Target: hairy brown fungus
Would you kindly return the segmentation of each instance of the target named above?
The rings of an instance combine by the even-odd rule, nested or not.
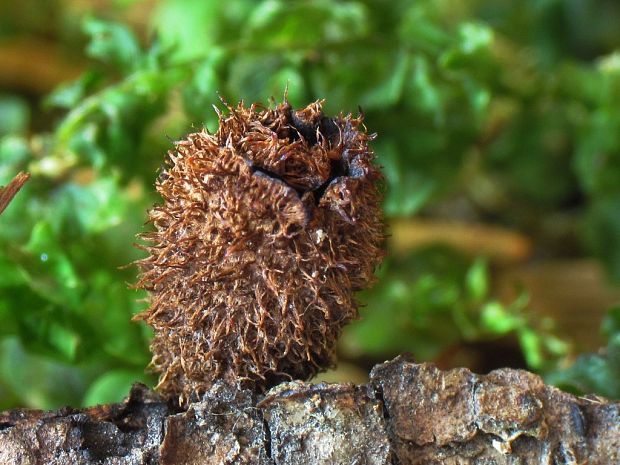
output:
[[[138,262],[142,274],[136,287],[149,291],[149,308],[135,317],[154,327],[152,368],[160,374],[159,391],[186,404],[192,394],[200,395],[218,379],[261,390],[284,380],[305,379],[334,364],[336,342],[344,325],[359,315],[352,293],[367,287],[374,281],[373,272],[383,256],[384,233],[378,184],[383,180],[368,143],[373,137],[364,131],[361,116],[325,117],[320,100],[296,112],[286,101],[269,109],[253,103],[248,109],[242,103],[220,115],[217,133],[196,132],[176,144],[156,185],[164,201],[148,213],[156,231],[143,234],[149,256]]]

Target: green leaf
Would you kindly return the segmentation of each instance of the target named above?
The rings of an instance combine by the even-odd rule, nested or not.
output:
[[[215,48],[208,55],[206,59],[197,65],[189,82],[183,89],[183,102],[184,108],[190,119],[195,124],[207,121],[213,117],[213,111],[212,104],[217,98],[218,91],[221,91],[224,83],[222,77],[223,73],[222,64],[225,63],[228,57],[223,50]]]
[[[612,399],[620,397],[620,372],[609,364],[607,358],[596,355],[589,354],[587,355],[580,355],[572,366],[565,370],[551,373],[546,376],[546,381],[568,391],[578,394],[584,394],[595,393]]]
[[[466,22],[460,25],[457,37],[453,46],[441,54],[439,61],[442,67],[451,71],[464,70],[475,67],[478,74],[478,79],[483,77],[481,74],[492,62],[490,55],[491,47],[493,44],[493,31],[488,26],[477,23]]]
[[[403,93],[405,82],[410,72],[411,57],[404,49],[397,53],[387,53],[379,54],[373,62],[373,67],[381,67],[382,69],[373,70],[378,76],[376,80],[376,84],[371,87],[360,96],[359,103],[365,110],[370,110],[376,108],[384,108],[391,105],[395,105],[401,98]],[[368,74],[364,78],[369,79]]]
[[[494,334],[503,335],[515,330],[521,326],[522,324],[521,320],[513,314],[498,301],[492,300],[484,305],[482,308],[480,317],[483,328],[490,333]]]
[[[126,26],[119,23],[114,23],[92,18],[86,18],[83,23],[83,29],[85,33],[89,35],[91,40],[86,49],[87,54],[91,57],[112,65],[116,66],[121,69],[127,71],[135,69],[138,65],[142,56],[142,52],[139,44],[135,36]]]
[[[89,163],[99,170],[113,166],[121,166],[123,173],[136,172],[154,172],[158,163],[151,158],[151,153],[145,154],[141,152],[141,144],[147,128],[152,121],[165,110],[165,99],[171,87],[185,78],[185,70],[164,71],[151,69],[134,71],[123,83],[106,88],[82,101],[80,105],[73,109],[62,122],[55,134],[52,155],[58,157],[71,155],[84,163]]]
[[[126,193],[120,189],[118,177],[101,177],[86,185],[68,184],[58,193],[58,208],[72,213],[84,234],[92,234],[105,231],[120,224],[126,214],[128,203],[125,197]]]
[[[101,81],[103,76],[99,73],[92,70],[88,70],[79,78],[72,82],[62,84],[49,95],[45,98],[45,105],[48,107],[54,107],[58,108],[71,109],[80,103]]]
[[[34,225],[28,244],[24,247],[24,251],[28,253],[30,257],[29,265],[27,269],[31,288],[40,295],[60,305],[68,305],[76,308],[79,304],[81,293],[81,281],[72,263],[49,222],[45,220],[41,220]]]
[[[493,31],[486,25],[478,23],[467,22],[459,25],[459,40],[460,46],[464,53],[473,54],[490,49],[493,42]]]
[[[435,124],[440,125],[444,124],[446,118],[444,98],[440,89],[437,84],[437,80],[432,75],[432,71],[427,59],[421,56],[416,56],[414,62],[413,73],[411,81],[412,94],[419,96],[411,102],[422,111],[432,117]]]
[[[522,327],[518,333],[518,337],[527,365],[532,369],[539,369],[542,365],[544,358],[543,353],[541,336],[531,329]]]
[[[469,298],[475,302],[480,302],[487,296],[488,290],[488,274],[486,261],[483,257],[479,257],[474,262],[467,272],[465,280],[466,280],[465,286]]]
[[[544,349],[550,353],[554,357],[560,360],[564,358],[569,354],[570,346],[569,342],[561,339],[551,334],[545,334],[543,339]]]
[[[63,326],[57,323],[52,323],[49,327],[47,337],[53,347],[61,354],[63,359],[70,361],[75,360],[77,355],[78,347],[80,343],[80,336],[70,329]]]
[[[165,47],[170,47],[170,53],[172,60],[178,62],[208,55],[211,48],[216,44],[217,36],[220,32],[225,21],[222,14],[226,6],[231,7],[233,2],[222,3],[218,0],[163,0],[157,3],[154,15],[151,20],[159,38]]]
[[[354,40],[364,36],[367,31],[367,20],[365,6],[359,2],[335,2],[320,0],[313,2],[287,2],[276,0],[267,0],[259,5],[249,18],[245,31],[245,39],[246,43],[260,44],[261,47],[280,49],[301,48],[314,48],[323,45],[333,44],[346,40]]]
[[[101,170],[106,166],[106,162],[110,161],[105,150],[101,147],[100,140],[102,136],[102,130],[101,125],[94,122],[88,122],[84,121],[80,126],[75,128],[68,141],[67,146],[70,150],[71,154],[75,154],[84,162],[91,166],[96,170]]]
[[[398,38],[416,49],[434,52],[441,50],[448,45],[451,39],[449,34],[442,25],[439,15],[432,2],[417,2],[411,5],[404,13],[398,29]]]

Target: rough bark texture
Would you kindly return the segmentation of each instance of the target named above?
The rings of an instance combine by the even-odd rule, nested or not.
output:
[[[175,410],[144,386],[136,385],[124,403],[81,410],[64,409],[54,412],[14,410],[0,414],[0,465],[112,464],[119,465],[158,464],[266,464],[404,464],[497,465],[503,464],[608,465],[620,463],[620,404],[597,398],[579,398],[545,385],[539,377],[524,371],[504,369],[480,377],[463,368],[443,372],[429,364],[414,364],[400,357],[374,368],[368,385],[314,385],[300,382],[282,383],[263,396],[218,383],[198,402],[191,404],[186,412]]]

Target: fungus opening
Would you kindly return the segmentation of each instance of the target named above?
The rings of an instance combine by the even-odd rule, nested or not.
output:
[[[280,110],[284,118],[273,121],[268,120],[263,123],[272,130],[272,141],[276,141],[280,147],[278,160],[266,155],[259,156],[256,151],[250,151],[251,156],[247,160],[253,173],[280,181],[294,190],[301,199],[306,192],[313,192],[314,204],[318,205],[328,186],[337,178],[351,175],[347,161],[342,156],[348,154],[338,151],[344,138],[338,119],[324,116],[319,106],[311,105],[304,110],[296,111],[291,108],[287,102],[281,106]],[[314,162],[322,169],[317,173],[303,171],[303,167],[312,167]],[[246,137],[246,143],[252,139],[251,134]],[[344,129],[351,130],[350,126]]]

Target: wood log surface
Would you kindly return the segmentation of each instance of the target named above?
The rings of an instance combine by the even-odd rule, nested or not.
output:
[[[485,375],[476,375],[466,369],[440,370],[429,364],[415,364],[402,356],[373,368],[369,384],[312,384],[301,382],[284,383],[261,395],[218,383],[201,399],[191,404],[186,411],[180,411],[143,385],[135,384],[125,402],[82,409],[65,408],[55,411],[12,410],[0,413],[0,463],[4,465],[81,465],[266,464],[404,464],[493,465],[538,464],[561,465],[610,465],[620,463],[620,403],[594,397],[577,397],[546,385],[538,376],[522,370],[500,369]]]

